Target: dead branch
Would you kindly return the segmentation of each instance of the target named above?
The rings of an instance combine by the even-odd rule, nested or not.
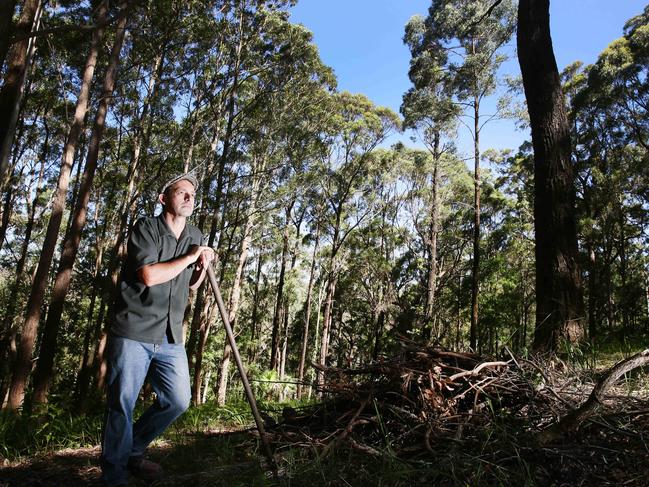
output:
[[[486,362],[482,363],[472,370],[468,371],[461,372],[453,375],[448,379],[452,382],[460,378],[470,376],[475,376],[479,374],[479,372],[485,368],[490,367],[507,366],[509,362],[498,361],[500,362]]]
[[[330,442],[324,449],[321,454],[321,458],[325,458],[332,450],[335,446],[339,444],[350,434],[357,422],[359,416],[365,408],[369,402],[372,396],[368,396],[367,398],[363,400],[353,416],[346,427],[341,434],[336,437],[334,441]]]
[[[607,371],[597,383],[594,388],[589,397],[580,407],[570,412],[558,422],[539,432],[536,436],[537,441],[543,445],[550,443],[558,439],[567,433],[577,429],[583,422],[595,414],[600,407],[606,390],[610,388],[621,376],[639,367],[649,363],[649,348],[627,359],[620,362]]]

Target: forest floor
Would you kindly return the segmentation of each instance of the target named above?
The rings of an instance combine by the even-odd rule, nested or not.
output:
[[[215,409],[204,409],[202,417],[191,411],[148,450],[149,457],[165,466],[166,479],[150,484],[155,487],[250,486],[399,486],[422,485],[459,486],[503,485],[520,486],[646,486],[649,467],[649,389],[645,375],[636,369],[608,391],[599,409],[574,430],[549,443],[540,443],[536,434],[585,401],[604,369],[540,366],[519,370],[511,364],[485,367],[478,357],[455,357],[451,363],[432,352],[410,351],[408,356],[373,367],[351,370],[330,370],[329,399],[321,403],[275,411],[270,407],[267,427],[278,467],[276,478],[264,458],[256,430],[245,420],[236,425],[207,418]],[[0,461],[0,487],[100,486],[99,446],[84,448],[69,448]],[[145,486],[132,479],[131,486]]]
[[[649,450],[645,442],[649,435],[649,409],[642,415],[638,414],[632,427],[617,431],[594,421],[585,429],[558,444],[545,447],[524,446],[520,440],[486,438],[483,445],[470,444],[446,445],[446,454],[416,463],[403,462],[394,457],[376,458],[348,448],[342,448],[324,461],[319,461],[314,452],[299,446],[283,450],[277,457],[279,461],[279,481],[274,481],[271,470],[265,467],[256,440],[247,430],[177,435],[172,439],[156,443],[149,451],[149,458],[164,465],[166,478],[150,485],[154,487],[264,486],[269,485],[292,486],[404,486],[417,485],[464,486],[488,485],[589,486],[646,486],[649,467]],[[0,487],[49,487],[100,486],[99,447],[66,449],[13,462],[6,462],[0,469]],[[130,486],[147,485],[132,479]]]

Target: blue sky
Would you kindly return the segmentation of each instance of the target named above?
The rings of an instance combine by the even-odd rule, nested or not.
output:
[[[323,61],[336,71],[339,89],[367,95],[375,104],[388,106],[398,113],[402,95],[410,86],[407,74],[410,56],[402,41],[404,27],[409,18],[417,14],[426,15],[430,0],[298,0],[298,4],[292,10],[291,19],[312,31]],[[594,62],[601,51],[612,41],[622,35],[623,25],[629,18],[642,12],[646,2],[637,0],[551,0],[551,30],[556,58],[560,70],[574,61],[579,60],[587,64]],[[486,126],[482,136],[482,148],[517,148],[529,135],[516,130],[512,122],[498,121]],[[465,153],[469,152],[471,144],[468,134],[460,133],[459,146]],[[518,73],[517,59],[513,59],[502,69]],[[394,141],[401,139],[411,144],[402,134],[389,140]],[[514,55],[512,42],[510,53]]]

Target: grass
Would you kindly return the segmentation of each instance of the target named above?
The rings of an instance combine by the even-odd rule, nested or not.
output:
[[[102,416],[98,414],[88,415],[76,415],[58,405],[50,403],[41,407],[36,411],[29,414],[18,414],[7,411],[0,411],[0,455],[4,458],[11,461],[26,456],[31,456],[68,448],[78,448],[87,447],[99,444],[101,435]]]
[[[610,479],[613,468],[623,472],[643,464],[646,453],[641,440],[622,436],[612,430],[597,430],[593,424],[567,440],[567,444],[541,449],[526,441],[525,426],[517,418],[492,411],[492,422],[460,440],[446,439],[432,445],[433,451],[404,461],[397,458],[394,452],[403,447],[390,434],[387,418],[378,417],[383,444],[379,455],[373,456],[354,450],[346,442],[323,459],[320,455],[321,449],[308,445],[308,441],[277,445],[277,456],[282,486],[392,486],[429,485],[452,486],[487,485],[557,485],[555,479],[562,478],[569,485],[581,482],[586,474],[596,485],[602,479]],[[257,439],[243,430],[254,424],[248,403],[241,400],[219,407],[212,403],[189,409],[151,448],[150,457],[164,464],[169,476],[169,482],[158,486],[258,486],[275,485],[263,458],[263,451]],[[64,406],[49,404],[38,411],[22,415],[0,412],[0,455],[16,465],[2,470],[0,477],[18,480],[7,485],[41,485],[34,478],[42,471],[42,478],[62,478],[61,485],[97,485],[97,449],[76,460],[73,452],[52,454],[62,449],[94,447],[100,443],[102,415],[100,403],[90,415],[77,415]],[[569,375],[579,371],[587,375],[611,365],[643,347],[629,343],[626,350],[606,346],[573,353],[573,360],[568,361]],[[626,378],[624,386],[630,393],[649,389],[646,376],[638,371]],[[297,409],[305,404],[260,401],[260,409],[277,418],[283,407],[289,405]],[[92,474],[76,475],[77,483],[65,483],[75,461],[79,470],[93,468]],[[21,465],[16,462],[29,457],[30,462]]]

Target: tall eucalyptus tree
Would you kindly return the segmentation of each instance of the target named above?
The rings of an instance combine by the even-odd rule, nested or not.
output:
[[[557,351],[562,339],[574,343],[583,337],[583,300],[578,256],[575,205],[574,170],[571,159],[571,139],[564,98],[551,40],[549,17],[549,0],[520,0],[518,10],[518,25],[517,36],[518,56],[522,74],[530,121],[534,151],[534,175],[535,197],[534,201],[536,273],[536,321],[534,347],[538,350]]]
[[[430,173],[430,181],[425,182],[430,185],[431,193],[428,221],[428,229],[425,241],[428,255],[428,273],[426,281],[426,297],[421,326],[425,337],[430,338],[431,330],[435,328],[434,310],[438,278],[437,240],[440,229],[440,179],[443,177],[441,163],[442,156],[455,148],[450,140],[454,135],[461,107],[453,102],[453,93],[450,84],[452,79],[443,67],[448,61],[448,55],[438,39],[431,38],[431,31],[427,29],[423,16],[415,16],[407,23],[404,41],[411,51],[409,78],[414,86],[404,95],[401,110],[404,117],[404,127],[414,129],[432,157],[432,167]]]
[[[323,366],[327,365],[334,303],[334,298],[338,276],[342,264],[339,254],[351,232],[355,230],[368,215],[370,209],[365,207],[361,195],[368,190],[371,158],[370,154],[389,133],[401,126],[398,117],[389,109],[375,106],[365,97],[344,92],[334,95],[330,111],[333,115],[329,156],[323,163],[321,182],[322,192],[327,210],[327,216],[325,223],[329,246],[321,340],[318,364]],[[318,373],[318,384],[322,383],[325,377],[320,369]]]
[[[64,240],[62,253],[51,299],[50,307],[45,325],[39,357],[34,377],[34,390],[33,401],[37,403],[46,402],[56,350],[56,343],[63,307],[70,283],[72,270],[78,251],[83,229],[85,225],[89,198],[99,158],[100,145],[106,125],[106,119],[116,81],[122,47],[126,33],[128,15],[122,15],[116,26],[116,34],[107,70],[104,77],[101,98],[95,117],[84,168],[83,177],[73,213],[71,230]],[[129,0],[121,0],[119,6],[121,12],[126,12]],[[14,393],[19,392],[12,382],[12,404],[16,404]],[[24,383],[24,380],[18,380],[16,384]]]
[[[470,346],[475,349],[478,344],[478,309],[480,258],[480,206],[481,186],[480,163],[481,156],[480,135],[485,124],[497,117],[500,113],[484,114],[482,107],[484,100],[495,92],[497,84],[497,70],[505,59],[502,49],[514,33],[515,21],[515,8],[512,0],[497,2],[490,0],[469,1],[465,0],[433,0],[424,23],[427,47],[438,46],[446,51],[446,55],[438,57],[441,69],[447,72],[455,102],[460,106],[463,115],[457,120],[468,129],[473,139],[474,181],[474,212]]]

